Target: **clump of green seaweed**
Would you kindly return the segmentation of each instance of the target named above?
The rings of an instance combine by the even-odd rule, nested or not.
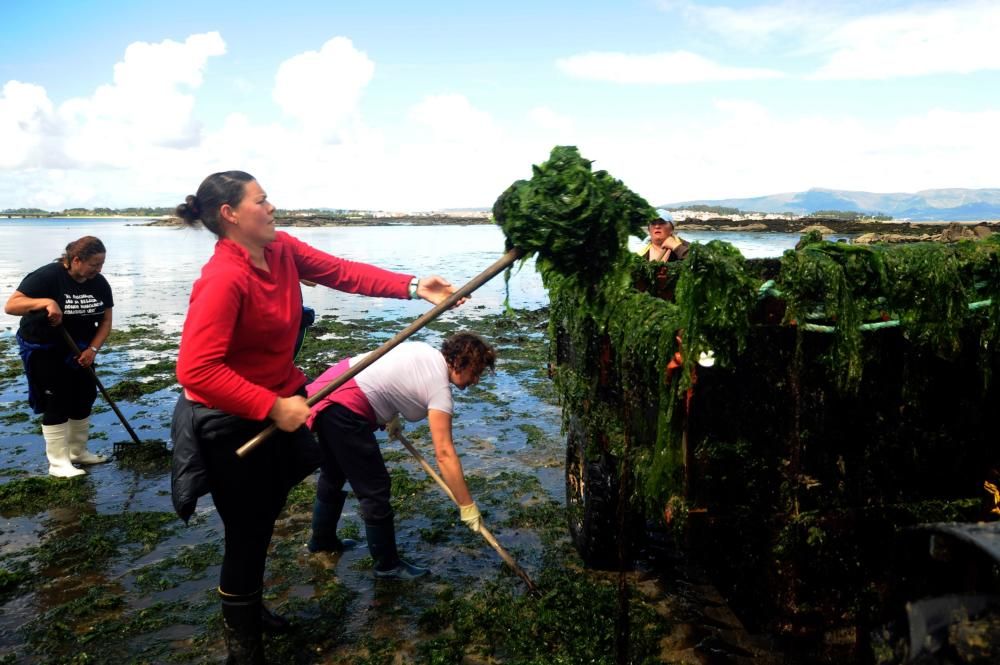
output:
[[[567,276],[599,273],[617,266],[626,253],[625,242],[630,234],[638,234],[657,213],[646,201],[603,170],[591,171],[591,160],[583,159],[574,146],[556,146],[545,163],[533,166],[533,178],[516,181],[498,198],[493,208],[494,217],[505,233],[508,251],[514,247],[538,255],[537,264],[543,275],[551,271]]]

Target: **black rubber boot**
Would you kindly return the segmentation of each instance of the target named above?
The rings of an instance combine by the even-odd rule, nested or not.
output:
[[[317,497],[314,503],[314,510],[312,520],[312,534],[307,546],[310,552],[339,552],[356,547],[357,541],[350,539],[339,539],[336,533],[337,527],[347,495],[347,491],[340,491],[333,502],[324,502]]]
[[[424,576],[430,572],[428,568],[419,567],[406,561],[399,557],[396,545],[394,521],[390,518],[383,523],[366,523],[366,532],[370,554],[374,560],[374,577],[382,579],[392,579],[409,580]]]
[[[261,607],[261,617],[262,629],[264,633],[278,634],[290,632],[292,628],[291,623],[282,616],[270,611],[262,602]]]
[[[262,610],[261,591],[246,595],[228,594],[219,589],[222,607],[224,634],[228,652],[227,665],[265,665],[262,637],[262,623],[261,616]]]

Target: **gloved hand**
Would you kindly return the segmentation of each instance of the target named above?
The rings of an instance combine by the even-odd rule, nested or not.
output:
[[[472,531],[478,533],[482,524],[482,518],[477,506],[474,502],[460,507],[460,517],[463,523]]]
[[[384,425],[387,435],[390,440],[399,438],[402,434],[403,430],[401,418],[398,413]]]

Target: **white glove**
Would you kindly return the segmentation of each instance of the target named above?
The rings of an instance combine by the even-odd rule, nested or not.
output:
[[[398,413],[384,425],[388,438],[391,440],[399,438],[402,434],[403,430],[401,419]]]
[[[482,524],[482,520],[481,515],[476,504],[474,502],[464,506],[460,506],[460,517],[462,522],[472,531],[478,533]]]

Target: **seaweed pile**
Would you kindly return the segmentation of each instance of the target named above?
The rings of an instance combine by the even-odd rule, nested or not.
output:
[[[1000,466],[990,435],[989,406],[998,396],[992,377],[997,365],[1000,327],[1000,243],[997,236],[948,244],[851,246],[810,237],[779,260],[749,261],[725,241],[694,244],[684,262],[655,265],[628,253],[625,241],[651,217],[645,202],[603,171],[593,173],[574,148],[555,148],[549,161],[535,167],[533,180],[514,183],[493,208],[511,244],[534,252],[551,302],[550,334],[554,374],[567,430],[573,420],[587,433],[589,456],[608,454],[619,462],[619,478],[629,489],[630,508],[657,522],[683,526],[691,508],[733,528],[734,548],[718,548],[707,558],[730,570],[734,593],[774,600],[769,613],[855,617],[871,610],[878,566],[869,549],[879,529],[891,531],[922,521],[976,518],[983,479]],[[713,354],[715,367],[698,368],[697,359]]]
[[[593,284],[594,277],[617,271],[628,254],[625,244],[629,235],[638,235],[650,220],[658,216],[654,208],[605,171],[591,172],[591,161],[582,158],[575,147],[559,146],[553,149],[547,162],[534,166],[532,179],[515,181],[498,199],[493,208],[494,218],[505,233],[508,252],[513,246],[538,255],[537,265],[543,276],[558,274],[567,279],[579,278],[578,286],[585,288]]]

